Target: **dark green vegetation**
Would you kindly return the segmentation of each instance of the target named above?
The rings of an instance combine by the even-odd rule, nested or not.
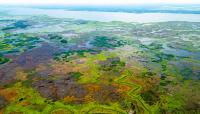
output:
[[[4,57],[0,56],[0,64],[3,64],[9,62],[9,59]]]
[[[76,80],[79,80],[80,78],[83,74],[82,74],[79,72],[73,72],[69,73],[70,76],[71,77]]]
[[[29,26],[30,26],[27,21],[19,20],[21,21],[14,22],[13,24],[9,25],[6,27],[1,30],[7,31],[5,30],[19,29],[23,29],[28,27]]]
[[[23,17],[23,20],[18,19],[8,20],[0,20],[0,35],[0,114],[82,114],[92,114],[96,113],[117,114],[194,114],[200,113],[199,95],[200,83],[199,84],[200,74],[200,23],[186,22],[174,22],[152,23],[145,24],[139,23],[107,22],[96,22],[80,20],[51,18],[46,16],[35,16],[33,17]]]
[[[122,46],[126,44],[126,41],[120,40],[116,40],[116,38],[109,38],[105,36],[96,36],[93,42],[91,42],[91,44],[97,47],[102,48],[100,47],[109,48],[118,47]]]
[[[29,49],[31,49],[35,47],[41,42],[39,38],[38,37],[34,37],[30,35],[20,34],[14,34],[6,33],[4,38],[1,40],[0,45],[0,54],[5,54],[12,53],[23,52]]]

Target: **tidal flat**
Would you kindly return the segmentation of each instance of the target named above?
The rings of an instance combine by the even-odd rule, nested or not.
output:
[[[100,114],[104,113],[109,114],[199,114],[200,112],[200,52],[200,22],[175,21],[155,22],[141,23],[133,22],[111,21],[107,22],[78,19],[52,17],[47,15],[15,15],[0,13],[0,114]]]

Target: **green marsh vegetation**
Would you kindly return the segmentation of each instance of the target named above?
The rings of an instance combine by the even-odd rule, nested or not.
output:
[[[194,26],[200,27],[200,23],[184,22],[168,22],[144,24],[140,23],[106,22],[98,22],[68,19],[57,19],[46,16],[36,16],[31,18],[20,20],[10,20],[8,25],[3,20],[0,23],[6,26],[0,26],[1,33],[0,40],[0,76],[1,80],[0,87],[0,99],[3,103],[0,106],[0,113],[11,114],[75,114],[98,113],[121,114],[135,113],[140,114],[160,114],[199,113],[199,93],[200,65],[199,46],[200,32],[195,29]],[[52,32],[47,26],[59,26],[59,32]],[[12,68],[12,72],[6,72],[11,70]],[[47,51],[51,46],[51,49]]]
[[[3,64],[8,62],[11,61],[7,58],[0,56],[0,64]]]

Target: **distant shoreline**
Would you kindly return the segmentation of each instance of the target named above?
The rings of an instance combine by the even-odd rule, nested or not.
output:
[[[120,6],[110,5],[111,6],[107,5],[103,6],[104,5],[89,6],[91,5],[29,5],[25,6],[25,5],[22,7],[29,7],[43,9],[60,9],[70,11],[88,11],[105,12],[116,12],[133,13],[168,13],[185,14],[200,14],[200,4],[161,4],[153,5],[155,4],[147,5],[149,4],[144,4],[142,5],[124,5]]]

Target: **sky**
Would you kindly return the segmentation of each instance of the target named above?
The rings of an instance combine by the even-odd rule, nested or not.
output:
[[[130,5],[131,4],[146,4],[150,3],[154,4],[161,3],[177,3],[181,4],[179,3],[188,4],[200,4],[200,0],[0,0],[0,4],[19,4],[23,5],[24,4],[61,4],[66,5],[64,4],[69,5],[78,4],[89,5],[87,4],[92,5],[106,5],[113,4],[111,5],[115,4],[117,5],[124,4]]]

